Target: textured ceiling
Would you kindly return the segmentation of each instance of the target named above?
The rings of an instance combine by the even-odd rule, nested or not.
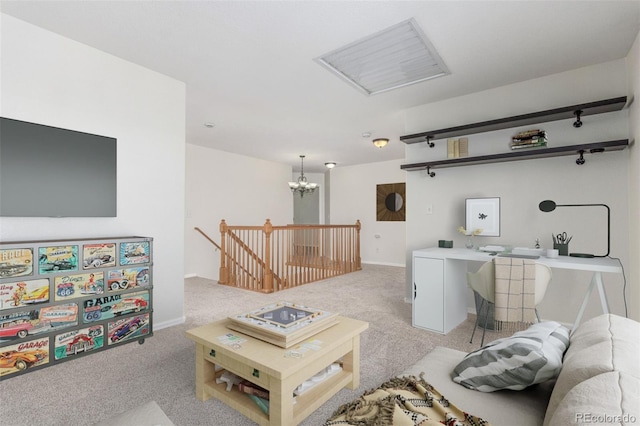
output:
[[[402,109],[625,57],[640,29],[640,1],[471,1],[278,1],[1,1],[2,12],[187,83],[187,142],[288,164],[299,169],[299,154],[305,154],[306,171],[322,171],[324,162],[335,161],[340,166],[404,158],[404,145],[397,139],[404,134]],[[414,18],[440,54],[452,74],[389,92],[367,97],[314,62],[313,58],[410,18]],[[375,137],[390,137],[391,143],[382,149],[375,148],[370,141]],[[205,122],[216,123],[214,128],[204,127]],[[362,132],[370,132],[372,137],[362,138]]]

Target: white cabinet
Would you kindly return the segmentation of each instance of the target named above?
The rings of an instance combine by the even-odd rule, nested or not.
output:
[[[413,308],[412,325],[415,327],[425,328],[442,333],[444,329],[444,306],[443,302],[444,298],[444,260],[418,257],[413,257]]]
[[[447,333],[461,323],[467,318],[467,306],[466,262],[453,259],[446,259],[435,257],[431,257],[424,251],[418,250],[413,252],[413,287],[412,326],[422,328],[443,334]]]

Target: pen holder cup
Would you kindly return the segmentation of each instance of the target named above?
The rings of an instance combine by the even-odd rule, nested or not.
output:
[[[568,244],[564,244],[554,243],[554,249],[557,249],[560,256],[568,256],[569,252],[568,248]]]
[[[438,243],[438,247],[443,248],[453,248],[453,241],[451,240],[439,240]]]

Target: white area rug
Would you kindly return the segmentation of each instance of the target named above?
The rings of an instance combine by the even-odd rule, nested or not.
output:
[[[96,424],[96,426],[130,426],[134,425],[139,426],[175,426],[165,414],[155,401],[151,401],[141,406],[136,407],[109,419],[107,419]]]

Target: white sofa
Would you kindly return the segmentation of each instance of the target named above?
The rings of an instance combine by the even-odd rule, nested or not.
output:
[[[610,314],[594,318],[584,323],[571,335],[569,347],[565,353],[561,372],[557,379],[538,384],[521,391],[504,390],[488,393],[467,389],[451,380],[451,372],[467,353],[442,347],[438,347],[401,374],[418,376],[424,371],[424,378],[460,409],[482,418],[495,426],[531,425],[560,426],[583,424],[640,424],[640,323],[623,317]]]

